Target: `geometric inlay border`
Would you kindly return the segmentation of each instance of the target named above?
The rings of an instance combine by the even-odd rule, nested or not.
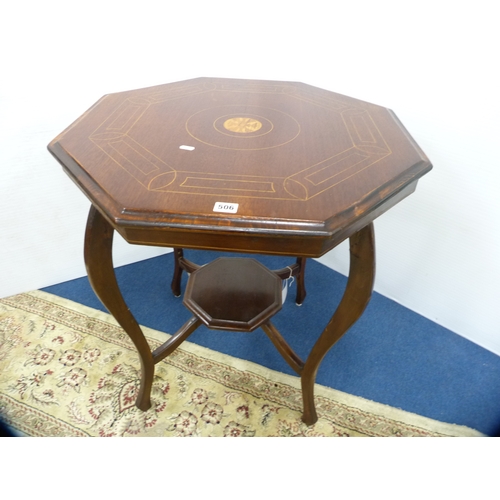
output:
[[[317,96],[307,91],[298,92],[293,86],[271,84],[267,86],[239,83],[219,85],[201,82],[153,92],[145,97],[134,97],[126,99],[90,136],[90,140],[148,190],[186,193],[227,195],[232,193],[242,197],[299,200],[307,200],[358,174],[392,153],[373,119],[366,109],[356,108],[330,96]],[[300,100],[337,112],[341,117],[352,143],[351,147],[329,158],[287,177],[260,176],[184,171],[177,169],[155,155],[129,136],[129,132],[150,106],[173,99],[215,90],[239,92],[257,91],[261,93],[283,93]]]

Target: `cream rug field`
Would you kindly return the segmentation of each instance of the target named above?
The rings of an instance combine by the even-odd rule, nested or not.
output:
[[[36,291],[0,299],[0,415],[5,422],[29,436],[312,436],[482,436],[479,432],[468,428],[439,422],[320,386],[316,386],[316,405],[320,419],[314,426],[308,427],[300,421],[302,402],[299,379],[186,342],[168,358],[157,365],[152,397],[153,407],[145,413],[134,406],[139,378],[139,360],[132,343],[110,315],[44,292]],[[152,349],[164,342],[167,334],[143,328]]]

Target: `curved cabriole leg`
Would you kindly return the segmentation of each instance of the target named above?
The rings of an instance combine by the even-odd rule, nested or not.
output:
[[[124,301],[117,283],[112,260],[113,229],[96,208],[92,206],[89,213],[86,230],[84,253],[86,267],[90,283],[94,291],[103,304],[129,336],[137,349],[141,363],[141,381],[139,393],[136,402],[136,406],[144,411],[151,407],[150,395],[154,373],[154,362],[152,353],[141,329]]]
[[[350,237],[350,266],[348,282],[342,299],[334,314],[311,351],[302,371],[301,380],[304,409],[302,420],[308,425],[314,424],[318,420],[314,402],[314,385],[317,371],[322,360],[329,350],[359,318],[369,302],[373,288],[375,273],[375,249],[373,223],[365,227]]]

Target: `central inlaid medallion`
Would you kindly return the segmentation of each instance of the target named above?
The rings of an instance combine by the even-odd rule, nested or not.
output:
[[[255,132],[262,128],[262,123],[255,119],[247,117],[234,117],[227,120],[223,123],[224,128],[232,132],[241,133],[245,134]]]
[[[223,149],[238,150],[260,150],[278,147],[295,139],[300,132],[300,125],[293,117],[279,110],[262,106],[229,104],[204,109],[195,113],[187,118],[185,128],[192,138],[211,146]],[[274,123],[278,123],[280,127],[274,127]]]

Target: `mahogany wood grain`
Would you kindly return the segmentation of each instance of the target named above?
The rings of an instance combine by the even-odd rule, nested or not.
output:
[[[202,324],[200,319],[196,317],[192,317],[167,341],[152,352],[153,358],[155,364],[162,360],[169,355]]]
[[[262,328],[273,344],[292,369],[300,376],[303,370],[304,363],[291,347],[272,323],[269,321],[262,325]]]
[[[201,324],[201,317],[192,318],[168,341],[152,353],[137,322],[125,304],[114,275],[111,251],[114,229],[130,243],[174,248],[176,261],[172,285],[173,292],[180,295],[180,277],[183,270],[193,273],[200,267],[184,258],[182,248],[291,256],[298,260],[288,268],[274,271],[283,280],[291,269],[298,281],[298,304],[305,300],[304,274],[306,257],[320,257],[346,239],[350,238],[350,269],[347,287],[341,302],[304,363],[297,356],[266,317],[262,326],[288,364],[301,376],[304,405],[303,419],[309,426],[318,420],[314,403],[314,386],[317,370],[326,353],[363,313],[372,292],[375,269],[373,221],[413,192],[419,179],[433,166],[392,111],[386,108],[301,83],[289,82],[200,78],[153,87],[106,95],[50,143],[47,148],[92,203],[85,238],[85,259],[90,281],[99,298],[131,338],[138,351],[142,367],[137,406],[145,411],[150,405],[150,393],[155,363],[167,356]],[[232,279],[220,285],[231,285]]]
[[[303,302],[307,294],[305,287],[305,274],[306,258],[297,258],[295,264],[274,271],[283,281],[294,276],[297,280],[296,303],[299,307]],[[172,253],[174,260],[174,271],[171,283],[171,289],[175,297],[180,297],[181,293],[181,282],[183,269],[190,274],[200,267],[187,259],[185,259],[183,249],[178,248],[174,248]]]
[[[431,169],[430,162],[393,113],[386,108],[300,83],[200,78],[192,80],[106,95],[48,145],[49,149],[70,176],[128,242],[137,244],[309,257],[319,257],[391,207],[413,191],[419,178]],[[213,210],[216,202],[238,203],[237,213],[223,213]]]
[[[237,257],[221,257],[201,267],[192,273],[189,278],[183,304],[210,329],[249,332],[253,331],[267,321],[282,308],[281,278],[254,259]]]
[[[89,214],[85,236],[84,255],[86,267],[90,283],[94,291],[103,304],[129,336],[137,349],[141,365],[141,380],[136,405],[142,410],[148,410],[151,406],[150,396],[154,373],[154,360],[149,346],[140,327],[124,301],[117,282],[112,261],[112,246],[114,230],[97,209],[92,205]]]
[[[348,330],[359,318],[368,304],[372,293],[375,276],[375,245],[373,224],[369,224],[350,238],[350,265],[348,281],[342,300],[326,327],[312,349],[305,363],[301,376],[304,411],[302,419],[306,424],[311,425],[317,421],[317,415],[314,402],[314,385],[317,371],[322,360],[330,349]]]

